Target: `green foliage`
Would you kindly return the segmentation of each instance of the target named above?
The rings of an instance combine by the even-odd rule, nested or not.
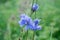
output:
[[[39,23],[42,27],[42,30],[38,31],[36,31],[35,39],[38,40],[50,40],[50,37],[52,37],[53,38],[51,40],[60,40],[60,0],[38,0],[39,8],[40,9],[36,12],[37,14],[36,13],[37,18],[40,18],[41,20],[41,22]],[[23,40],[25,40],[27,36],[26,30],[22,30],[22,28],[20,28],[20,24],[19,26],[18,22],[20,18],[19,17],[20,13],[19,15],[20,10],[19,12],[20,8],[20,5],[21,7],[20,2],[22,1],[22,2],[26,0],[24,0],[0,0],[0,40],[18,40],[20,38],[21,40],[23,36]],[[32,40],[33,35],[33,31],[29,30],[28,35],[28,40]],[[27,12],[27,10],[25,10],[26,12],[26,14],[30,15],[27,13],[30,13],[30,7]],[[52,36],[51,36],[50,31],[51,33],[51,28],[53,28],[52,31]],[[35,14],[33,14],[32,17],[34,19]],[[28,0],[30,1],[32,0]],[[22,3],[22,5],[23,5],[23,4]],[[27,6],[26,5],[26,7],[27,7]]]
[[[4,3],[8,0],[0,0],[0,3]]]

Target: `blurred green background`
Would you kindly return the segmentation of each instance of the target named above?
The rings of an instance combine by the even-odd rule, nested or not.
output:
[[[31,13],[30,8],[31,8],[32,0],[0,0],[0,40],[19,40],[20,37],[20,40],[23,34],[23,38],[27,37],[26,36],[25,32],[22,33],[22,31],[19,24],[18,23],[18,22],[20,18],[19,17],[21,13],[26,13],[28,15]],[[40,25],[42,26],[42,30],[41,31],[37,31],[36,33],[35,40],[60,40],[60,0],[37,0],[37,1],[39,5],[39,9],[36,13],[37,18],[41,19]],[[29,31],[28,36],[28,40],[31,40],[31,38],[32,40],[31,35],[33,35],[32,31]],[[34,17],[34,13],[32,17],[33,19]],[[51,35],[52,33],[52,37]],[[24,40],[26,39],[22,39]]]

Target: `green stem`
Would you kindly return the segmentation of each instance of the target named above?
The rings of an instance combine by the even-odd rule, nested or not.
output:
[[[26,40],[28,40],[28,31],[27,29],[26,36]]]
[[[28,40],[28,29],[27,32],[27,39],[25,40]]]
[[[21,40],[20,37],[19,40]]]
[[[53,25],[51,25],[50,36],[50,40],[52,40],[52,36],[53,30]]]
[[[24,31],[22,27],[21,30],[21,31],[23,35],[23,31]],[[23,40],[23,36],[22,34],[22,38]]]
[[[36,17],[36,11],[35,13],[35,19]]]
[[[36,39],[35,38],[35,31],[33,32],[33,36],[32,40]]]
[[[34,0],[32,2],[31,12],[30,16],[30,18],[33,13],[32,9],[34,2]]]
[[[36,0],[36,4],[37,2],[39,0]]]
[[[32,7],[34,3],[34,0],[32,2]]]

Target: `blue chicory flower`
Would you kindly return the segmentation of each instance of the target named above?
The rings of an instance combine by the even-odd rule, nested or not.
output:
[[[23,27],[25,25],[27,25],[31,23],[32,21],[32,19],[28,16],[24,14],[21,14],[20,18],[21,18],[19,22],[20,26]]]
[[[32,10],[33,12],[38,10],[39,9],[39,5],[35,3],[34,3],[32,7]]]
[[[35,19],[33,25],[33,29],[31,30],[41,30],[42,28],[42,27],[38,25],[40,21],[41,20]]]
[[[43,28],[39,25],[35,25],[35,23],[32,30],[41,30]]]
[[[40,21],[39,19],[35,19],[34,21],[35,25],[38,25]]]
[[[26,30],[30,29],[31,30],[41,30],[42,28],[42,27],[38,25],[39,21],[38,19],[35,19],[34,22],[33,22],[25,27]]]

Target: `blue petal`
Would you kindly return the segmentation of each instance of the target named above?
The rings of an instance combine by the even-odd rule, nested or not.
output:
[[[39,19],[35,19],[34,21],[35,25],[38,25],[39,21]]]
[[[33,10],[38,10],[39,7],[38,4],[34,3],[33,6]]]
[[[30,29],[33,30],[41,30],[41,26],[35,25],[33,22],[30,26]]]
[[[21,14],[20,17],[21,18],[25,18],[26,15],[25,14]]]
[[[24,14],[21,14],[21,19],[23,19],[27,21],[30,21],[32,19],[30,17]]]
[[[32,27],[31,25],[26,25],[25,28],[25,30],[29,30],[33,28]]]
[[[33,25],[32,24],[28,24],[27,26],[26,24],[25,30],[32,30],[33,29]]]
[[[41,30],[43,28],[40,26],[36,26],[32,29],[35,30]]]
[[[26,21],[24,20],[20,20],[19,22],[20,26],[24,26],[26,23]]]
[[[28,30],[30,28],[27,26],[26,25],[25,30]]]
[[[40,30],[43,28],[41,26],[36,26],[38,27],[35,29]]]

